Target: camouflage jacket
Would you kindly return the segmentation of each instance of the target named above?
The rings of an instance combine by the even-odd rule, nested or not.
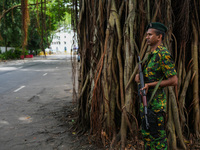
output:
[[[172,59],[170,52],[161,44],[155,50],[149,54],[148,58],[145,63],[143,67],[144,79],[145,83],[148,83],[158,81],[163,77],[166,79],[172,76],[177,74],[175,69],[175,65]],[[166,95],[164,91],[164,88],[160,87],[159,87],[150,104],[149,107],[156,112],[163,111],[161,110],[166,111]],[[150,87],[148,92],[147,95],[147,100],[149,100],[153,91],[154,87]]]

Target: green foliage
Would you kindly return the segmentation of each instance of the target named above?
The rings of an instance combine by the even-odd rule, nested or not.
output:
[[[19,48],[14,49],[16,50],[12,49],[4,53],[0,54],[0,60],[16,59],[19,59],[22,54],[22,50]],[[27,52],[24,54],[28,54],[28,53],[27,49],[25,52]]]
[[[5,55],[1,54],[0,55],[0,60],[6,60],[6,59]]]
[[[30,20],[30,25],[28,31],[28,42],[27,49],[32,50],[39,49],[40,47],[41,37],[39,31],[38,33],[37,20],[35,13],[36,15],[36,11],[32,9],[29,10]]]
[[[17,9],[14,9],[8,13],[6,13],[4,17],[0,20],[0,35],[2,36],[3,40],[0,41],[0,45],[11,47],[15,47],[20,46],[21,42],[21,35],[22,37],[21,30],[21,13],[20,9],[16,8]],[[4,1],[4,3],[0,3],[0,8],[3,8],[6,10],[14,6],[20,4],[16,1],[12,2],[13,1]],[[1,9],[0,9],[1,10],[0,14],[2,12],[4,11]]]
[[[16,48],[14,52],[14,53],[16,57],[16,58],[20,58],[20,57],[22,54],[22,49],[18,48]]]
[[[70,30],[71,18],[70,11],[71,13],[72,4],[71,0],[54,0],[50,1],[47,1],[46,8],[47,9],[43,11],[45,18],[42,19],[45,20],[45,26],[43,44],[45,48],[50,46],[51,41],[51,36],[52,32],[57,30],[58,28],[62,26],[66,27],[67,30]],[[18,8],[13,9],[4,16],[0,21],[0,34],[4,40],[0,40],[0,45],[4,46],[13,47],[21,47],[22,41],[22,18],[21,11],[20,7],[16,7]],[[28,42],[27,49],[32,50],[40,49],[41,45],[41,26],[43,26],[41,22],[42,22],[41,13],[41,0],[37,0],[39,4],[37,9],[36,5],[29,5],[30,21],[30,25],[28,31]],[[3,0],[5,1],[0,1],[0,14],[2,14],[4,10],[7,10],[12,7],[21,3],[21,1],[19,0],[12,1],[8,0]],[[36,4],[36,0],[29,0],[29,4]],[[38,25],[37,15],[38,14],[39,23]]]
[[[24,56],[29,55],[28,50],[25,50],[24,55],[26,55]]]

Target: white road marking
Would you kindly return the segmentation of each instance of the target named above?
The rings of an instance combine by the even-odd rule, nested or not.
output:
[[[42,75],[45,76],[49,73],[45,73],[45,74]]]
[[[21,87],[15,90],[14,92],[17,92],[25,87],[26,86],[21,86]]]
[[[9,122],[2,120],[1,119],[0,124],[3,124],[8,125],[9,123]]]

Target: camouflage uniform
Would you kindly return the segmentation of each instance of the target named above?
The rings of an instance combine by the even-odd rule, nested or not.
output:
[[[146,150],[152,150],[163,149],[167,150],[167,139],[165,129],[165,123],[166,101],[166,95],[164,91],[164,88],[160,87],[159,87],[151,102],[148,107],[148,120],[150,127],[149,131],[145,129],[144,117],[143,112],[143,104],[141,103],[140,107],[142,122],[142,133]],[[168,50],[161,44],[149,55],[147,60],[143,68],[144,78],[145,83],[148,83],[158,81],[163,77],[164,77],[164,79],[170,78],[169,77],[177,74],[175,69],[175,65]],[[150,87],[147,94],[147,101],[149,100],[153,91],[154,87]]]

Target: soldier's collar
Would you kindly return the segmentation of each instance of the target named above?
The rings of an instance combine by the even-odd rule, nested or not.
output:
[[[162,43],[152,52],[151,53],[151,54],[155,54],[159,52],[159,51],[163,49],[163,43]]]

